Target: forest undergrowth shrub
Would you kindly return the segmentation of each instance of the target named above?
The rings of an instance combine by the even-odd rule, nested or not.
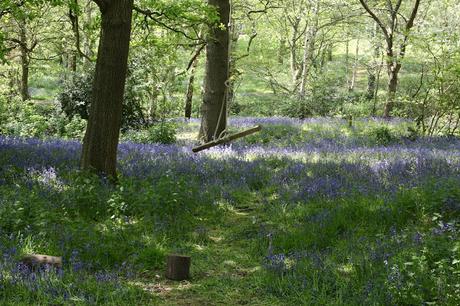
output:
[[[0,133],[6,135],[23,137],[50,138],[60,137],[68,139],[82,139],[86,126],[86,121],[77,116],[70,119],[65,116],[60,110],[59,106],[49,102],[25,101],[24,102],[18,99],[11,99],[9,100],[5,97],[0,97]]]
[[[389,127],[385,126],[381,126],[379,127],[375,127],[369,130],[368,133],[369,138],[373,141],[378,145],[381,145],[385,146],[390,144],[396,141],[396,137],[393,132]]]
[[[151,143],[172,144],[176,142],[176,136],[178,128],[177,123],[170,121],[163,121],[156,123],[152,124],[150,127],[137,130],[130,130],[126,132],[122,135],[122,139],[126,141],[131,141],[137,143],[142,143],[146,144]]]
[[[84,74],[75,74],[65,82],[62,91],[58,94],[57,99],[61,106],[62,110],[70,120],[76,116],[88,121],[92,95],[93,73],[89,72]],[[146,124],[139,98],[132,86],[135,85],[128,79],[124,97],[122,116],[122,128],[123,130],[140,128]]]

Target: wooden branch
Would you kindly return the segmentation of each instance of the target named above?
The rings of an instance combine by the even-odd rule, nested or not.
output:
[[[204,144],[193,148],[192,151],[195,153],[208,149],[221,144],[227,143],[234,140],[253,134],[257,132],[261,131],[262,127],[259,125],[244,131],[234,134],[229,135],[224,137]]]
[[[390,39],[390,36],[384,24],[383,23],[377,16],[369,7],[364,0],[359,0],[359,1],[371,17],[373,19],[374,19],[382,30],[387,40]]]
[[[415,4],[410,17],[409,18],[408,22],[406,24],[406,31],[409,31],[413,26],[414,25],[414,21],[418,12],[419,7],[420,3],[420,0],[416,0]]]
[[[160,13],[152,11],[148,9],[144,9],[140,8],[137,6],[133,6],[134,11],[135,11],[143,15],[148,18],[149,18],[154,22],[167,29],[171,31],[182,35],[186,38],[192,40],[198,40],[201,38],[196,38],[192,37],[185,32],[179,29],[173,27],[158,19],[158,18],[162,16],[168,19],[170,19],[168,16],[163,13]]]
[[[189,62],[187,66],[186,72],[187,71],[189,71],[195,61],[200,55],[201,53],[204,49],[206,45],[206,43],[202,43],[197,49],[195,52],[195,53]]]
[[[401,44],[399,53],[401,58],[404,58],[407,45],[409,37],[409,33],[413,26],[414,26],[414,22],[419,9],[420,1],[421,0],[416,0],[416,2],[409,18],[406,24],[405,31],[405,33],[403,33],[404,38]]]

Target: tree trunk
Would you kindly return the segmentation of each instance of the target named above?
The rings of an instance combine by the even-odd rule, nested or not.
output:
[[[196,70],[198,63],[198,56],[193,62],[191,69],[189,80],[187,88],[186,98],[185,107],[185,118],[190,119],[192,115],[192,106],[194,91],[194,83]]]
[[[350,45],[348,34],[347,32],[346,42],[345,57],[345,74],[347,90],[350,86],[349,69],[349,43]]]
[[[370,101],[370,100],[374,99],[375,91],[376,91],[377,71],[380,69],[378,63],[378,59],[380,55],[380,48],[379,43],[375,40],[377,39],[378,23],[374,22],[370,35],[371,39],[371,43],[373,44],[374,54],[374,58],[368,66],[367,72],[368,74],[368,81],[367,88],[366,99]]]
[[[95,76],[93,86],[93,94],[88,123],[84,139],[81,165],[83,169],[89,169],[116,179],[116,161],[121,121],[123,98],[126,79],[132,17],[133,0],[114,0],[110,1],[99,1],[101,10],[101,33],[96,66]]]
[[[330,62],[334,61],[333,60],[333,46],[332,44],[330,45],[329,46],[327,50],[327,60]]]
[[[307,84],[308,82],[308,77],[310,72],[310,68],[313,64],[313,55],[315,48],[316,39],[316,35],[318,30],[319,1],[316,1],[313,8],[312,15],[313,18],[312,25],[308,27],[308,29],[305,34],[304,49],[302,68],[301,84],[299,94],[300,98],[303,99],[305,98]]]
[[[20,89],[22,101],[30,100],[29,87],[29,73],[30,63],[27,45],[27,39],[26,24],[24,20],[21,20],[19,24],[20,36],[20,48],[21,70],[21,82]]]
[[[229,32],[230,10],[230,0],[208,0],[209,5],[215,6],[220,16],[220,23],[226,27],[214,25],[210,32],[210,36],[207,41],[206,70],[206,74],[204,84],[205,89],[203,99],[202,110],[202,119],[199,137],[202,141],[207,142],[213,140],[213,138],[220,136],[226,128],[227,122],[227,109],[226,105],[227,83],[229,75]]]
[[[390,63],[392,64],[388,64],[388,77],[389,77],[387,89],[388,93],[387,100],[384,109],[384,116],[385,118],[389,118],[391,116],[391,112],[394,106],[396,95],[398,83],[398,74],[401,67],[401,64],[397,63]]]
[[[277,55],[277,59],[279,64],[284,64],[284,58],[286,46],[286,38],[284,37],[282,37],[279,42],[278,50]]]
[[[295,89],[299,75],[299,69],[297,61],[297,44],[299,28],[300,23],[301,19],[297,17],[295,21],[292,25],[293,29],[293,31],[290,42],[290,66],[291,70],[292,82]]]
[[[87,56],[88,54],[88,57],[93,58],[94,54],[93,50],[95,45],[95,42],[90,32],[91,30],[92,22],[94,18],[93,13],[94,10],[92,1],[89,1],[86,6],[85,8],[85,12],[83,20],[83,28],[84,38],[83,42],[84,46],[84,51]],[[88,63],[89,61],[85,62]]]
[[[78,53],[80,49],[80,41],[79,22],[78,9],[77,11],[78,5],[78,0],[72,0],[72,3],[69,8],[69,18],[72,26],[72,30],[74,35],[75,50],[72,51],[72,53],[70,57],[70,63],[69,67],[72,72],[76,72],[77,70],[77,63],[79,54]]]
[[[372,69],[368,69],[368,79],[367,86],[366,99],[370,101],[370,99],[371,101],[374,97],[376,86],[376,79],[377,79],[375,71]]]
[[[226,96],[226,106],[228,110],[230,110],[235,96],[235,87],[236,81],[239,75],[237,68],[237,60],[238,60],[236,52],[238,42],[240,35],[239,30],[238,32],[234,26],[229,30],[231,30],[230,37],[231,41],[229,49],[229,57],[227,91]],[[232,18],[230,15],[231,23],[233,24]]]
[[[352,72],[352,78],[350,83],[349,92],[353,92],[355,88],[356,83],[359,57],[359,46],[360,40],[358,39],[356,43],[355,57]]]

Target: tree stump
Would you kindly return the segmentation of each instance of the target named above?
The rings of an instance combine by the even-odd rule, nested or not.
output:
[[[179,281],[186,280],[190,278],[190,273],[191,257],[187,256],[172,254],[167,256],[167,266],[166,277],[169,279]]]
[[[26,255],[21,258],[21,262],[31,268],[36,268],[45,265],[49,265],[56,268],[62,268],[62,257],[51,256],[47,255],[33,254],[29,254],[31,255]]]

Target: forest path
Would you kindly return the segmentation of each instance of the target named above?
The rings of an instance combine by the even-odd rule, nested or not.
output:
[[[190,281],[176,282],[168,280],[161,276],[156,284],[146,284],[146,289],[153,292],[160,300],[159,305],[282,305],[260,290],[260,272],[263,258],[262,251],[258,253],[256,240],[260,234],[260,227],[256,210],[251,207],[245,207],[226,211],[221,223],[209,228],[200,243],[195,244],[191,253],[192,261],[191,273],[192,277]],[[261,254],[259,257],[253,254]]]

